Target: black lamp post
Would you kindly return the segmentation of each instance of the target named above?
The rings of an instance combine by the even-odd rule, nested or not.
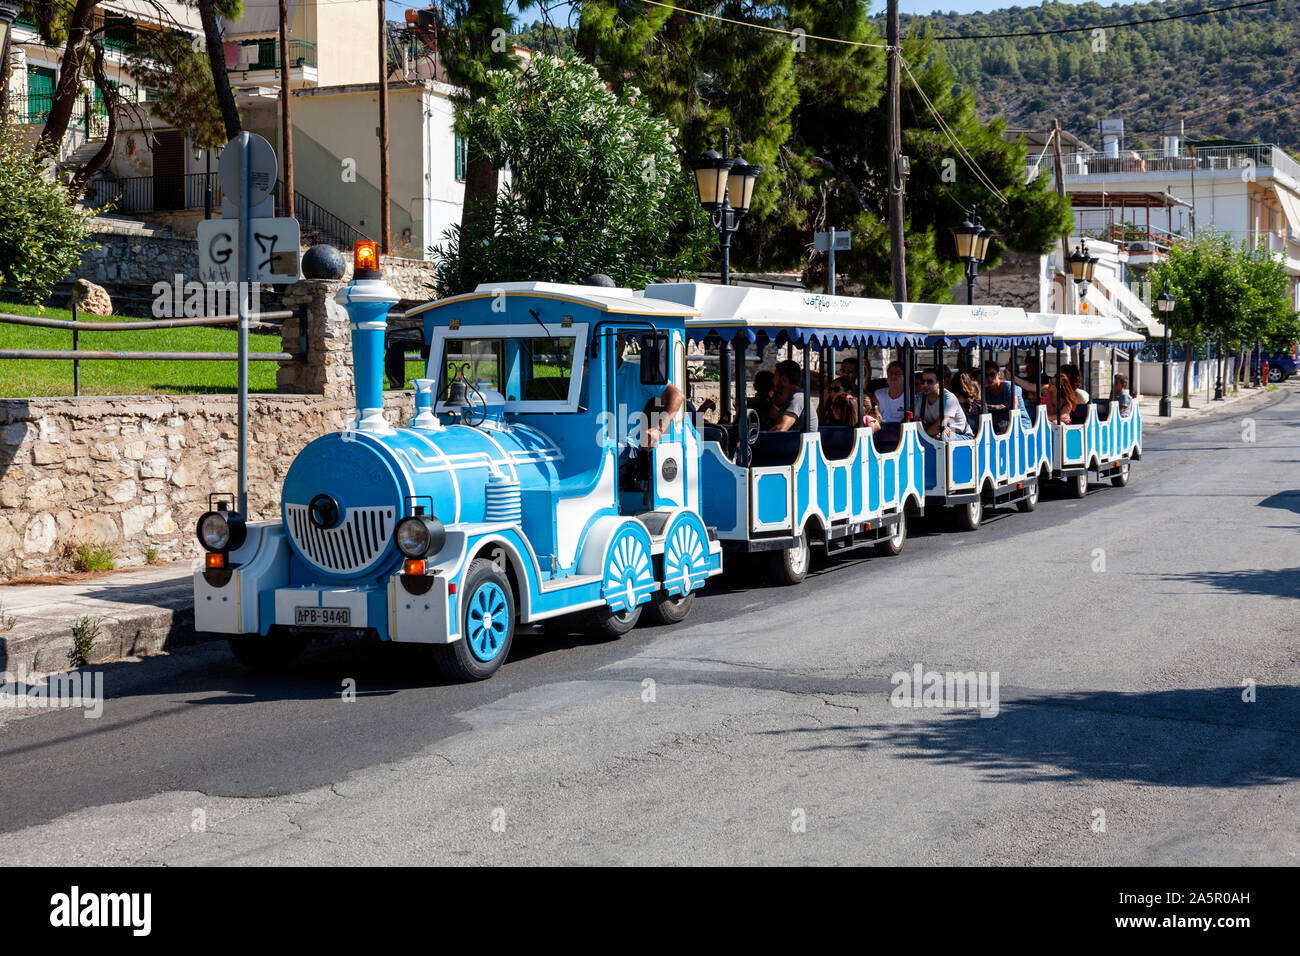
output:
[[[973,305],[973,290],[980,264],[986,259],[988,245],[993,233],[984,228],[975,208],[971,208],[962,224],[952,230],[958,257],[965,261],[965,272],[967,291],[967,305]]]
[[[729,129],[722,130],[722,154],[711,147],[693,163],[701,205],[710,215],[711,221],[719,233],[721,248],[721,283],[728,286],[730,274],[729,260],[731,236],[738,228],[739,222],[749,210],[756,181],[761,173],[761,167],[750,165],[742,158],[728,156]]]
[[[1162,378],[1162,393],[1158,410],[1158,417],[1171,417],[1172,411],[1170,395],[1170,347],[1168,322],[1175,305],[1175,299],[1170,292],[1168,280],[1165,280],[1163,290],[1157,297],[1157,305],[1160,313],[1163,331]]]
[[[1217,341],[1216,362],[1216,381],[1213,401],[1219,401],[1224,399],[1223,380],[1223,342],[1221,334]]]

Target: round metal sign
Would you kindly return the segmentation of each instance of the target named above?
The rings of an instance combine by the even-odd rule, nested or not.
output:
[[[256,205],[270,196],[278,178],[278,162],[273,148],[266,139],[256,134],[241,133],[229,141],[220,154],[218,173],[219,183],[226,199],[238,206],[241,201],[241,139],[247,135],[249,142],[249,165],[250,205]]]

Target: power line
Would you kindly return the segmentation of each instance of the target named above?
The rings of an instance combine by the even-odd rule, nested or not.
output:
[[[757,30],[781,34],[793,37],[836,43],[856,47],[888,49],[887,44],[874,43],[810,34],[805,31],[787,29],[733,19],[680,7],[657,0],[639,0],[645,4],[720,22],[748,27]]]
[[[1269,5],[1277,2],[1277,0],[1248,0],[1244,2],[1222,7],[1211,8],[1147,19],[1068,28],[993,34],[941,35],[930,36],[928,39],[941,42],[952,41],[1048,36],[1092,31],[1165,22],[1240,9]]]

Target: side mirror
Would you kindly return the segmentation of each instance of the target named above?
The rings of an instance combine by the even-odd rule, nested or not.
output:
[[[644,333],[640,338],[640,380],[643,385],[661,386],[670,383],[670,364],[671,352],[669,335],[665,332]]]

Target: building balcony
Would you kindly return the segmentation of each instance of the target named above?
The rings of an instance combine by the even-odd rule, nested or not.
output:
[[[224,50],[228,74],[232,84],[243,86],[280,86],[280,42],[273,38],[261,38],[225,44]],[[288,63],[291,86],[316,86],[319,81],[315,42],[292,38],[288,44]]]
[[[1178,155],[1167,155],[1161,150],[1125,150],[1115,158],[1096,153],[1069,153],[1064,158],[1064,173],[1067,178],[1106,177],[1128,174],[1231,171],[1256,170],[1256,175],[1269,175],[1262,170],[1270,169],[1300,183],[1300,164],[1276,144],[1251,144],[1196,147]]]

